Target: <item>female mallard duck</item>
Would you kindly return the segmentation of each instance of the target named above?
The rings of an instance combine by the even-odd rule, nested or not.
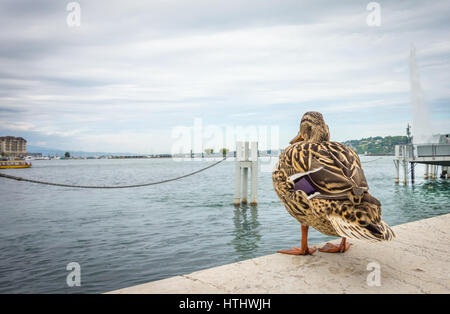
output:
[[[299,255],[311,254],[317,249],[307,247],[307,236],[309,225],[325,235],[343,237],[339,246],[329,243],[320,249],[321,252],[344,252],[349,249],[350,244],[346,243],[346,237],[350,238],[374,241],[387,241],[395,238],[394,232],[390,228],[381,218],[381,203],[370,194],[358,155],[354,151],[342,144],[329,141],[330,137],[328,128],[321,114],[317,112],[306,112],[302,118],[298,135],[289,143],[292,144],[282,152],[272,177],[275,190],[288,212],[300,222],[302,234],[301,247],[279,252],[288,254]]]

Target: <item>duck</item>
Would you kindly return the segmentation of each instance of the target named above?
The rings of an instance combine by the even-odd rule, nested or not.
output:
[[[344,253],[351,247],[347,239],[354,239],[372,242],[387,241],[395,239],[395,232],[381,219],[381,203],[370,192],[359,157],[352,149],[341,143],[330,141],[330,135],[329,128],[320,112],[311,111],[305,113],[301,119],[299,132],[285,149],[280,154],[279,159],[272,174],[273,188],[289,214],[301,224],[301,246],[286,250],[280,250],[279,253],[295,255],[311,255],[316,251],[316,247],[309,247],[307,241],[309,226],[326,235],[342,238],[339,246],[328,242],[318,251],[328,253]]]

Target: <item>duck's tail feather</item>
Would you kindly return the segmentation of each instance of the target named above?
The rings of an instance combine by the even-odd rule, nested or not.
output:
[[[360,224],[357,220],[353,221],[348,220],[342,217],[335,215],[330,215],[328,218],[335,230],[340,236],[345,237],[352,239],[358,239],[373,242],[385,241],[389,241],[394,240],[396,236],[394,232],[385,222],[381,220],[377,223],[372,223]]]

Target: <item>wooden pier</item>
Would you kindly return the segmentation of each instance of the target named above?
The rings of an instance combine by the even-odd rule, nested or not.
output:
[[[438,167],[441,166],[441,172],[440,176],[443,178],[448,178],[448,168],[450,165],[450,144],[442,144],[419,144],[415,145],[411,144],[407,145],[395,145],[395,151],[394,162],[396,171],[395,182],[399,184],[400,176],[400,168],[402,169],[403,177],[403,184],[407,184],[408,172],[408,163],[410,166],[411,181],[413,182],[415,178],[414,168],[416,164],[425,164],[425,170],[424,179],[435,179],[438,174]]]

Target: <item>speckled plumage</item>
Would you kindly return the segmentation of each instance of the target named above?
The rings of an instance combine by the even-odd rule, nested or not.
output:
[[[358,155],[350,148],[340,143],[327,141],[303,141],[295,142],[284,150],[281,154],[272,176],[274,188],[277,194],[289,213],[303,225],[311,226],[323,234],[372,241],[379,241],[390,240],[395,237],[394,233],[381,218],[381,204],[377,199],[370,195],[368,186]],[[288,178],[296,173],[303,173],[323,167],[322,169],[307,176],[321,195],[308,199],[308,195],[302,190],[294,191],[294,182]]]

